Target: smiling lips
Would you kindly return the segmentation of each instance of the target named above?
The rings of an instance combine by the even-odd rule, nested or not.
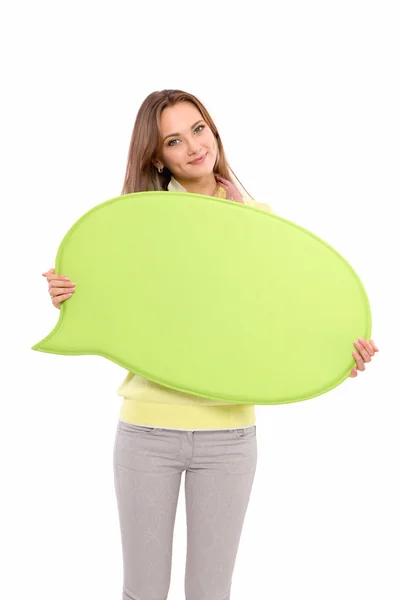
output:
[[[196,164],[201,164],[204,160],[206,156],[206,154],[201,157],[192,161],[191,160],[189,164],[198,165]]]

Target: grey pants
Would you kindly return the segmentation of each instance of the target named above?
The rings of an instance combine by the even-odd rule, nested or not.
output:
[[[232,576],[242,530],[256,469],[257,459],[256,426],[240,429],[201,431],[182,431],[140,426],[119,421],[114,445],[114,477],[122,544],[124,581],[122,600],[166,600],[170,585],[173,533],[182,474],[185,470],[185,488],[187,531],[187,546],[185,584],[185,600],[229,600]]]

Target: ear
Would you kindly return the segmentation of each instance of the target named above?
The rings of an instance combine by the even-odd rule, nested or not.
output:
[[[158,168],[162,169],[164,166],[158,159],[154,159],[152,162],[154,166],[158,169]]]

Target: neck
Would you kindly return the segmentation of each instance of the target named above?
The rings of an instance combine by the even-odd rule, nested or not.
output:
[[[180,178],[176,178],[179,184],[183,186],[189,193],[193,193],[212,196],[214,194],[216,187],[216,180],[213,172],[208,175],[198,179],[194,179],[186,180]]]

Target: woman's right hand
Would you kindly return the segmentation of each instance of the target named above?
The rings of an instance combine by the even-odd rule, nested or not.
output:
[[[48,290],[53,304],[58,310],[61,303],[71,297],[73,292],[75,292],[75,283],[70,281],[69,278],[62,275],[58,275],[54,273],[54,267],[47,272],[41,274],[46,277],[49,284]]]

